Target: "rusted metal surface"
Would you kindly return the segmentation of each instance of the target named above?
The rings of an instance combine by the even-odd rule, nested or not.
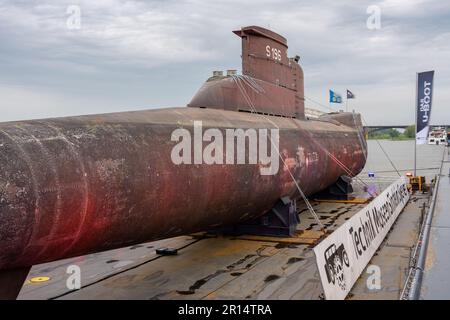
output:
[[[190,108],[175,108],[170,109],[6,123],[0,124],[0,236],[0,269],[24,266],[187,233],[241,221],[263,214],[283,195],[295,196],[296,189],[286,167],[281,166],[276,176],[262,176],[257,165],[175,165],[171,160],[171,151],[176,142],[170,140],[172,131],[182,126],[192,132],[192,121],[202,119],[204,127],[218,128],[222,131],[229,127],[245,128],[271,128],[276,124],[280,129],[280,151],[286,164],[295,176],[306,194],[314,193],[333,183],[340,175],[347,174],[325,151],[330,152],[356,174],[362,169],[365,161],[356,131],[348,127],[317,121],[305,121],[218,110]]]
[[[295,112],[294,108],[295,100],[295,95],[288,90],[282,87],[256,79],[252,79],[260,87],[258,91],[242,77],[213,77],[206,82],[200,89],[188,105],[190,107],[202,107],[240,111],[253,112],[271,115],[295,117]],[[248,104],[250,99],[252,105]]]

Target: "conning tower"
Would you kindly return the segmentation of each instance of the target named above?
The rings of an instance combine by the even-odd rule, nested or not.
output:
[[[303,71],[298,63],[299,57],[289,58],[287,54],[287,40],[279,34],[261,27],[249,26],[233,32],[242,38],[242,75],[216,73],[204,83],[188,105],[190,107],[212,108],[272,115],[304,119],[304,80]]]

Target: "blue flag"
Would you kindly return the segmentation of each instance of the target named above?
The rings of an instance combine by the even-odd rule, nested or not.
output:
[[[329,102],[332,103],[342,103],[342,99],[341,95],[336,93],[330,89],[329,92],[330,98]]]

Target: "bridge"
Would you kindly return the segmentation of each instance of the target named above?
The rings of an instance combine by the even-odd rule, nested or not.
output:
[[[409,125],[401,124],[399,125],[368,125],[364,126],[365,131],[369,133],[371,133],[382,130],[387,129],[405,129],[414,124],[407,124]],[[440,127],[449,128],[450,126],[450,125],[446,124],[431,124],[430,126],[431,128],[436,127]]]

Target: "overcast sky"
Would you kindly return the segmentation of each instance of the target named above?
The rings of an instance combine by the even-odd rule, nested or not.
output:
[[[213,70],[240,69],[240,39],[230,31],[249,25],[259,25],[273,30],[288,38],[289,55],[299,54],[305,74],[305,96],[328,106],[328,89],[333,88],[344,95],[347,87],[357,96],[349,105],[361,113],[369,124],[405,124],[414,122],[415,74],[419,71],[436,70],[433,108],[431,123],[450,123],[450,32],[450,2],[441,0],[329,1],[269,1],[265,0],[249,1],[236,0],[226,1],[199,0],[181,1],[131,1],[109,0],[85,1],[40,1],[0,0],[0,121],[38,118],[166,107],[185,106]],[[381,28],[369,30],[366,23],[369,15],[366,10],[370,5],[377,5],[381,11]],[[77,5],[81,11],[81,24],[79,29],[68,28],[75,17],[69,5]],[[307,101],[307,107],[324,108]]]

